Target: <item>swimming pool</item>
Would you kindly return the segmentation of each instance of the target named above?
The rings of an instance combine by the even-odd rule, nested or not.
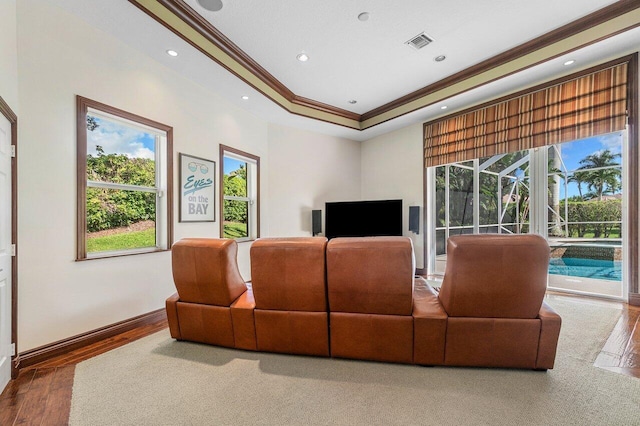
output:
[[[571,276],[616,281],[622,281],[622,269],[620,261],[594,259],[576,258],[564,257],[566,258],[550,258],[549,274]]]

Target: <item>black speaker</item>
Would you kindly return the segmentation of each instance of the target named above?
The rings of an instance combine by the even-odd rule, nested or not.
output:
[[[322,231],[322,217],[321,210],[312,210],[312,235],[315,236],[321,233]]]
[[[409,231],[416,233],[414,234],[419,234],[420,212],[420,207],[418,206],[409,206]]]

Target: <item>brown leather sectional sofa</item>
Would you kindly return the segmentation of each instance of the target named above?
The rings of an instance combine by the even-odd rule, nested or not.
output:
[[[323,237],[258,239],[251,247],[252,288],[248,288],[240,276],[236,262],[237,245],[232,239],[184,239],[174,244],[172,251],[173,274],[177,292],[165,302],[172,338],[241,349],[427,365],[502,367],[545,370],[553,367],[561,319],[543,300],[546,289],[549,248],[544,238],[533,235],[484,235],[450,237],[448,244],[447,268],[439,294],[421,278],[414,278],[415,263],[411,239],[402,237],[337,238],[328,241]]]

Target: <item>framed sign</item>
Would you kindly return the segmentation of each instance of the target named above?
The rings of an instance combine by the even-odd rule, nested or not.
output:
[[[180,153],[180,169],[179,173],[180,177],[179,206],[180,211],[179,222],[215,222],[215,162],[186,154]]]

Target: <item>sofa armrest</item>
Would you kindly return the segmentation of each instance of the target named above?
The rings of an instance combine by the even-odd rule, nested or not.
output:
[[[536,368],[541,370],[553,368],[556,355],[556,351],[561,327],[561,318],[547,303],[543,302],[538,317],[541,322],[541,326]]]
[[[414,363],[425,365],[440,365],[444,363],[445,342],[448,316],[441,303],[436,292],[428,285],[424,279],[419,278],[414,281],[413,308],[414,334]]]
[[[423,278],[416,278],[414,281],[413,308],[413,317],[424,318],[444,319],[447,320],[448,316],[442,305],[436,292]]]
[[[233,326],[233,331],[236,348],[250,350],[257,350],[257,343],[255,327],[255,320],[254,311],[256,305],[251,287],[250,287],[231,304],[230,308]]]
[[[166,310],[170,333],[171,337],[178,340],[181,340],[181,336],[178,317],[177,307],[177,303],[180,299],[179,298],[178,293],[174,293],[173,295],[166,299]]]

